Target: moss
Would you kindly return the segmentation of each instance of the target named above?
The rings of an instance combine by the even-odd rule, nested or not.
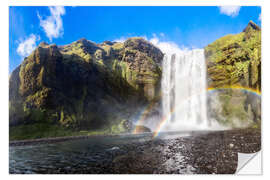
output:
[[[70,57],[70,55],[77,55],[78,56],[82,58],[74,58],[77,56],[73,56],[73,59],[76,60],[80,60],[88,62],[88,63],[91,62],[92,58],[92,55],[84,50],[83,47],[84,46],[80,43],[74,43],[69,46],[64,47],[62,51],[60,52],[64,55],[69,55],[68,57]]]
[[[73,114],[65,112],[66,111],[62,109],[60,112],[60,120],[59,122],[61,126],[66,127],[73,127],[76,123],[76,116]]]
[[[113,51],[113,50],[112,46],[106,44],[106,45],[101,46],[102,48],[105,52],[107,56],[110,56],[112,51]]]
[[[118,42],[114,44],[113,44],[112,48],[117,51],[122,50],[124,48],[124,44],[119,42]]]
[[[26,72],[32,69],[35,64],[33,63],[35,62],[29,61],[30,62],[26,63],[25,67],[24,67]]]
[[[63,108],[60,113],[60,123],[63,123],[64,121],[64,117],[65,119]]]
[[[99,60],[97,60],[95,61],[98,66],[101,67],[105,67],[104,61],[101,59]]]
[[[14,127],[10,127],[9,132],[9,140],[16,140],[37,139],[42,138],[57,137],[70,136],[91,135],[103,135],[110,134],[110,130],[108,129],[104,129],[93,131],[75,131],[71,129],[63,127],[64,126],[55,125],[44,123],[34,123],[36,124],[22,125]]]
[[[87,136],[96,135],[104,135],[119,134],[127,132],[127,127],[126,129],[125,124],[126,120],[117,120],[118,123],[103,128],[92,130],[90,129],[82,130],[71,128],[64,126],[55,124],[51,124],[44,122],[31,124],[23,125],[12,127],[10,127],[9,132],[9,140],[18,140],[35,139],[42,138],[57,137],[70,136],[74,136],[89,135]]]
[[[38,74],[37,81],[38,85],[41,86],[43,85],[44,69],[44,67],[41,67],[40,73]]]
[[[212,43],[205,48],[205,54],[208,66],[208,76],[210,80],[208,83],[210,87],[219,87],[224,86],[239,85],[252,88],[255,86],[259,86],[260,87],[258,74],[260,74],[258,64],[260,64],[261,58],[260,52],[261,46],[261,31],[248,28],[249,30],[233,35],[228,35],[221,38]],[[251,68],[249,67],[251,64]],[[251,81],[249,80],[251,77]],[[255,85],[253,84],[258,83]]]
[[[115,122],[117,123],[112,124],[110,129],[110,133],[113,134],[117,134],[126,133],[128,132],[128,128],[126,126],[126,122],[128,121],[124,120],[119,120],[117,121]]]
[[[47,98],[49,93],[52,90],[48,88],[44,88],[31,95],[27,96],[25,100],[25,103],[27,103],[34,107],[40,108],[40,107],[44,105],[45,102],[44,102],[46,98]]]

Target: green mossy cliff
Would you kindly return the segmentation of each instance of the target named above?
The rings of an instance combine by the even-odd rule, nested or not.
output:
[[[248,25],[243,32],[235,35],[228,35],[221,38],[206,47],[205,48],[205,54],[207,63],[208,81],[208,86],[214,88],[219,87],[241,85],[239,86],[247,87],[251,88],[255,90],[261,90],[261,78],[260,74],[261,60],[261,32],[259,27],[251,21],[250,21]]]
[[[87,130],[108,129],[112,132],[119,133],[131,129],[131,124],[127,120],[131,114],[136,111],[139,106],[151,102],[154,98],[160,94],[161,66],[161,62],[163,58],[163,53],[152,44],[141,38],[130,38],[123,43],[106,41],[100,44],[89,41],[85,39],[81,39],[68,45],[60,46],[42,43],[11,73],[9,81],[9,122],[11,127],[23,126],[43,123],[48,124],[53,126],[57,125],[63,127],[76,130]]]
[[[228,124],[235,126],[242,123],[236,122],[236,120],[245,121],[250,118],[255,122],[260,122],[261,114],[260,98],[251,93],[249,93],[235,89],[223,89],[221,88],[236,87],[240,87],[252,89],[259,92],[261,91],[261,29],[254,22],[250,21],[245,29],[239,34],[225,36],[219,39],[205,47],[205,53],[207,68],[207,77],[208,87],[216,89],[220,89],[218,94],[220,104],[214,103],[211,108],[215,109],[217,112],[210,112],[215,118]],[[223,115],[223,118],[217,118],[218,114]]]

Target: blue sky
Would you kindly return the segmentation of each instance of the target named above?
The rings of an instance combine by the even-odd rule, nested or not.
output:
[[[28,56],[39,43],[43,41],[60,45],[68,44],[83,37],[94,42],[99,43],[108,40],[116,40],[120,41],[133,36],[142,36],[149,40],[154,38],[161,42],[168,42],[180,48],[202,48],[217,39],[227,34],[233,34],[241,32],[249,22],[251,20],[261,26],[260,16],[261,12],[261,7],[249,7],[245,6],[239,7],[235,6],[219,7],[214,6],[210,7],[205,6],[155,7],[54,7],[29,7],[17,6],[9,8],[9,72],[12,72],[22,61],[24,57]]]

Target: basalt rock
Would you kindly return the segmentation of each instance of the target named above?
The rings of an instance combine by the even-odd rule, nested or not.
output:
[[[142,133],[151,132],[151,131],[148,127],[140,125],[138,125],[134,127],[133,133],[138,134]]]

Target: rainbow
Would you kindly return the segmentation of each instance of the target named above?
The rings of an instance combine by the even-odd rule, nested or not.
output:
[[[167,115],[163,116],[159,124],[155,130],[153,134],[153,138],[157,136],[158,136],[158,135],[160,132],[162,128],[170,117],[174,114],[177,108],[178,107],[174,107]],[[193,97],[194,93],[193,95],[188,97],[186,98],[187,100]],[[179,107],[179,104],[178,105]]]
[[[153,109],[156,102],[157,101],[152,101],[149,105],[144,108],[141,112],[138,119],[139,119],[136,123],[136,125],[138,125],[142,124],[142,121],[143,123],[149,113]],[[136,128],[134,128],[132,132],[132,134],[137,134],[138,132]],[[157,96],[156,100],[158,100],[162,97],[161,93]]]
[[[211,87],[207,88],[207,92],[211,92],[210,93],[215,91],[227,89],[237,89],[251,93],[258,96],[261,96],[261,91],[260,91],[257,89],[253,89],[248,87],[238,86],[226,86],[219,88],[215,88]],[[162,117],[161,121],[160,122],[154,131],[153,136],[153,138],[157,137],[160,132],[162,128],[170,117],[175,113],[176,108],[175,108],[171,110],[170,113]],[[154,106],[156,101],[151,103],[147,106],[140,112],[138,120],[136,123],[137,125],[142,124],[145,120],[147,116]],[[139,133],[135,127],[132,133],[135,134]],[[157,98],[158,99],[162,98],[162,94],[159,94]]]
[[[238,86],[225,86],[227,87],[217,88],[209,88],[208,87],[207,92],[212,92],[217,90],[232,89],[237,89],[245,91],[253,94],[259,96],[261,96],[261,91],[259,91],[259,90],[246,87]],[[153,138],[157,137],[161,130],[164,125],[169,118],[169,117],[173,115],[174,112],[175,114],[175,108],[171,110],[170,113],[165,116],[163,116],[161,121],[156,129],[153,134]]]
[[[237,89],[251,93],[258,96],[261,96],[261,91],[257,89],[253,89],[248,87],[240,86],[234,85],[236,86],[225,86],[220,88],[216,88],[210,87],[206,90],[209,92],[212,92],[217,90],[232,89]]]
[[[170,113],[165,116],[164,115],[161,121],[157,127],[153,134],[153,138],[156,138],[154,137],[158,136],[159,133],[162,128],[167,121],[173,114],[174,113],[176,108],[173,108],[170,112]]]

